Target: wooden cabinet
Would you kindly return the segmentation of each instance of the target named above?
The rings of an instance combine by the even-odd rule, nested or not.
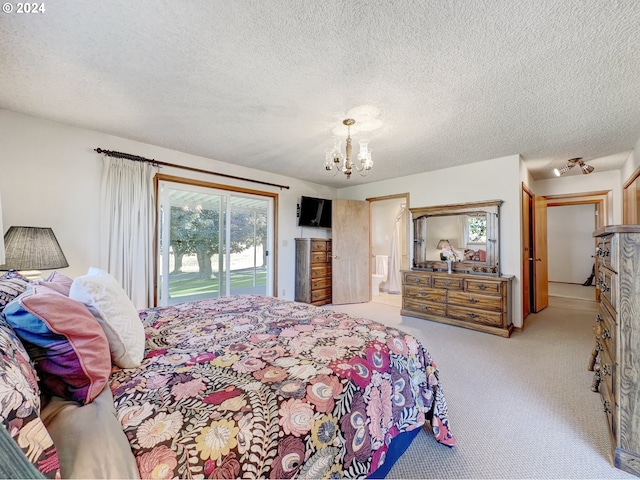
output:
[[[604,411],[608,419],[612,441],[614,463],[616,467],[636,475],[640,475],[640,225],[606,226],[596,231],[598,274],[596,285],[600,292],[598,312],[593,330],[596,338],[596,348],[590,365],[595,372],[593,389],[600,392]]]
[[[305,238],[296,238],[296,265],[295,288],[295,301],[319,305],[331,303],[332,299],[332,244],[331,239]]]
[[[511,314],[511,305],[512,275],[503,277],[411,270],[402,272],[403,284],[403,302],[401,315],[413,316],[473,329],[502,336],[509,337],[513,329]]]

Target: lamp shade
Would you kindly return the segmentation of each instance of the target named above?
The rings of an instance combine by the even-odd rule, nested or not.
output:
[[[43,270],[69,267],[67,261],[51,228],[12,226],[4,236],[6,258],[4,264],[0,266],[0,270]]]
[[[438,249],[442,249],[444,246],[449,245],[450,245],[450,243],[448,239],[440,239],[438,243],[436,248]]]

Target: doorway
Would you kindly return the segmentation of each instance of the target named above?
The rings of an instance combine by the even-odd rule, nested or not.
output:
[[[612,215],[610,198],[612,194],[611,191],[600,191],[559,195],[548,195],[537,198],[523,183],[522,188],[522,234],[523,256],[522,280],[523,328],[526,318],[529,313],[538,311],[535,307],[536,296],[542,287],[549,294],[549,283],[548,278],[544,278],[544,285],[541,285],[540,279],[535,280],[535,270],[536,248],[540,248],[540,243],[544,243],[545,251],[548,240],[546,211],[548,207],[579,205],[593,205],[594,211],[594,220],[585,220],[595,229],[611,224]],[[545,228],[544,237],[535,235],[535,227],[536,219],[542,217],[539,206],[544,202],[544,224]],[[597,278],[598,265],[596,260],[594,268],[595,278]],[[591,245],[595,250],[595,239]],[[596,288],[595,294],[596,298],[599,292]],[[536,199],[542,199],[539,205]]]
[[[408,246],[409,230],[409,193],[382,197],[369,198],[371,223],[370,240],[371,274],[372,278],[371,301],[400,307],[402,303],[402,291],[401,270],[407,269],[409,265],[409,250]]]

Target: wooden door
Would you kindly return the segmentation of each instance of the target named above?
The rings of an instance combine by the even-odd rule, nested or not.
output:
[[[537,313],[548,306],[548,269],[547,246],[547,202],[546,198],[533,195],[534,212],[533,235],[534,239],[533,250],[533,282],[534,286],[533,305],[533,311]]]
[[[332,304],[362,303],[370,301],[371,287],[369,236],[370,215],[369,202],[352,200],[332,200],[332,248],[333,252],[332,275]]]
[[[531,300],[532,294],[531,287],[533,254],[532,241],[532,220],[531,213],[532,195],[523,183],[522,188],[522,281],[522,297],[523,321],[531,312]]]

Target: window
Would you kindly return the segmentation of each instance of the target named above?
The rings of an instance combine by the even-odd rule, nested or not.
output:
[[[467,216],[467,222],[466,226],[467,232],[468,244],[486,244],[486,215],[478,215],[476,216]]]
[[[274,198],[272,194],[261,195],[253,193],[161,180],[158,185],[158,216],[159,234],[158,257],[158,304],[164,306],[186,301],[247,293],[273,295],[273,258],[269,254],[273,249]]]

